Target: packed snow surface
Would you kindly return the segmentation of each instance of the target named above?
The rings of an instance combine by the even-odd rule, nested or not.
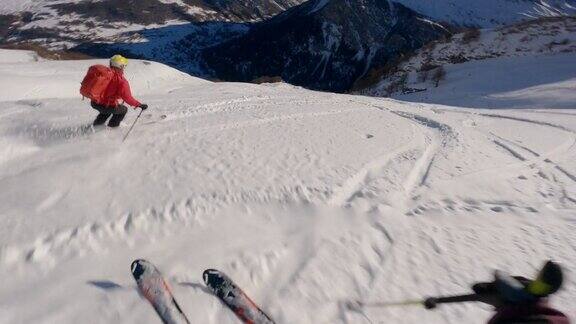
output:
[[[87,66],[104,61],[61,62],[37,61],[26,52],[0,52],[0,98],[0,277],[0,323],[160,323],[153,309],[138,294],[129,270],[132,260],[143,257],[156,264],[164,274],[184,311],[193,323],[238,323],[234,315],[202,287],[202,270],[216,267],[229,275],[279,323],[484,323],[490,316],[490,307],[474,304],[446,306],[430,312],[420,307],[367,308],[360,312],[347,309],[343,303],[355,300],[390,302],[469,292],[472,282],[491,279],[494,268],[531,277],[546,259],[552,258],[566,266],[568,278],[565,288],[552,299],[553,304],[574,318],[576,291],[571,277],[576,273],[576,112],[557,108],[555,100],[531,97],[533,108],[488,110],[314,92],[283,84],[260,85],[205,82],[152,62],[132,61],[126,72],[137,98],[150,105],[124,144],[121,140],[139,111],[131,111],[120,129],[93,131],[89,125],[96,114],[76,93]],[[561,108],[566,91],[557,91]]]

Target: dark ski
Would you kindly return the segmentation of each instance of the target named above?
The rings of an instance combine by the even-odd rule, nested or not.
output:
[[[139,291],[143,297],[147,299],[154,308],[164,324],[191,324],[176,301],[168,285],[159,271],[153,264],[145,260],[140,259],[133,262],[131,266],[131,271],[137,283]]]
[[[205,283],[223,303],[229,307],[244,324],[274,324],[273,320],[258,307],[227,275],[217,270],[209,269],[204,271],[203,278]]]

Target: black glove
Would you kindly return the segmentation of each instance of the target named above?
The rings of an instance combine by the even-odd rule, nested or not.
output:
[[[495,280],[492,282],[487,282],[474,284],[472,288],[474,292],[479,296],[478,301],[491,305],[497,308],[509,304],[526,304],[535,302],[538,298],[527,291],[525,287],[527,287],[531,281],[525,277],[517,276],[512,277],[502,272],[498,271],[495,274]]]
[[[140,104],[139,109],[140,107],[143,111],[144,110],[148,109],[148,105],[146,104]]]
[[[474,284],[472,288],[478,297],[478,301],[487,304],[497,307],[503,304],[502,298],[500,296],[495,282],[483,282]]]

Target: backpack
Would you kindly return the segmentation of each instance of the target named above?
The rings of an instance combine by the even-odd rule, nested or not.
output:
[[[105,100],[104,96],[109,85],[113,79],[114,73],[111,68],[107,67],[103,65],[92,65],[89,69],[81,84],[80,92],[84,98],[86,97],[99,104],[103,103]]]

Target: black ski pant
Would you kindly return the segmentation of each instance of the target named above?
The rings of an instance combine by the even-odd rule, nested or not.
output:
[[[94,102],[90,102],[92,107],[100,113],[98,115],[92,125],[96,126],[104,124],[111,115],[113,115],[108,124],[109,127],[118,127],[128,111],[127,107],[123,105],[119,105],[115,107],[103,106],[98,104]]]

